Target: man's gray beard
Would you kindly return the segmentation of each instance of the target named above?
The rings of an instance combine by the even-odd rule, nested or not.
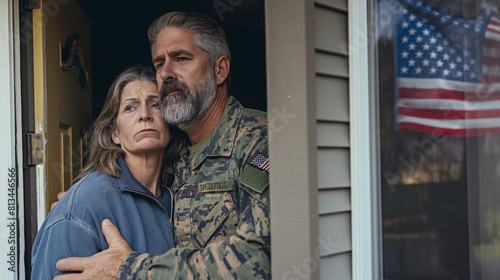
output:
[[[170,95],[167,95],[168,86],[164,84],[160,90],[161,104],[161,109],[162,115],[166,122],[170,124],[178,127],[182,130],[185,130],[191,126],[193,122],[200,119],[206,112],[215,98],[217,93],[216,87],[216,83],[213,71],[208,70],[202,79],[193,86],[193,92],[188,88],[186,84],[177,81],[173,82],[173,87],[179,90],[178,92]]]

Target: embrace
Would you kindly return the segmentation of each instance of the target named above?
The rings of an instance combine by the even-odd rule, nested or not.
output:
[[[108,93],[104,107],[92,128],[89,159],[77,181],[50,212],[40,229],[33,248],[32,267],[32,279],[271,279],[270,253],[269,156],[268,149],[267,121],[265,113],[244,108],[235,98],[228,95],[231,57],[224,30],[213,20],[203,14],[188,12],[169,12],[152,23],[148,31],[156,77],[144,67],[136,66],[128,69],[116,78]]]

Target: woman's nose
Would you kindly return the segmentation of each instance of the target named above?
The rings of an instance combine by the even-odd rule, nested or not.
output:
[[[147,121],[152,120],[152,114],[151,114],[148,106],[142,106],[140,113],[140,121]]]

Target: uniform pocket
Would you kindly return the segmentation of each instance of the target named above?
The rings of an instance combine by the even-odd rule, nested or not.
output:
[[[215,204],[208,214],[203,217],[195,232],[192,233],[190,242],[186,247],[193,248],[201,248],[205,246],[217,230],[224,227],[230,229],[234,232],[236,228],[238,220],[238,217],[236,213],[236,208],[230,192],[225,192]],[[218,235],[228,235],[233,233],[226,230]],[[225,225],[225,221],[229,218],[229,224]]]

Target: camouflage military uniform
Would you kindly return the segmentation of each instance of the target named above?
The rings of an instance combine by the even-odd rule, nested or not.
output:
[[[260,168],[253,166],[256,154],[267,156],[267,120],[264,112],[246,109],[232,96],[216,128],[211,135],[211,139],[205,148],[188,163],[189,151],[185,150],[176,162],[176,176],[173,188],[175,199],[174,226],[176,244],[175,248],[160,256],[133,252],[121,263],[119,279],[270,279],[270,233],[268,173]]]

